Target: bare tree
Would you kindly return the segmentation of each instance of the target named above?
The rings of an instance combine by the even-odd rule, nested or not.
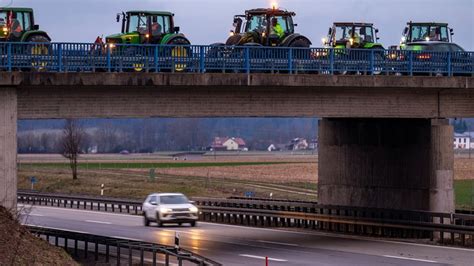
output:
[[[73,178],[75,181],[77,178],[77,162],[80,152],[82,142],[84,138],[85,132],[83,128],[77,120],[72,119],[68,119],[64,125],[62,143],[62,155],[69,160]]]

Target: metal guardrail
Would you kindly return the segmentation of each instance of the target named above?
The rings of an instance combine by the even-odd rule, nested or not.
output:
[[[182,71],[199,73],[212,72],[250,73],[257,72],[275,72],[295,74],[302,73],[333,74],[344,74],[349,73],[370,75],[383,73],[388,74],[411,75],[419,74],[438,75],[474,75],[474,52],[443,52],[369,49],[298,48],[235,46],[196,45],[179,46],[169,45],[143,45],[125,44],[103,45],[92,43],[10,43],[0,43],[0,71],[31,70],[38,70],[54,72],[119,72],[126,71],[167,72]]]
[[[71,252],[78,258],[80,249],[83,252],[84,258],[88,259],[89,253],[93,253],[95,262],[105,258],[105,263],[109,263],[112,256],[118,265],[121,265],[122,258],[122,254],[126,255],[128,264],[135,265],[133,262],[139,257],[139,264],[144,266],[146,254],[152,257],[151,264],[154,265],[170,265],[170,258],[174,258],[180,266],[185,261],[198,265],[208,266],[215,265],[223,265],[219,263],[184,249],[152,243],[142,241],[138,241],[90,234],[79,232],[69,231],[29,225],[27,228],[31,233],[43,238],[49,242],[53,240],[56,246],[62,246],[66,251]],[[164,256],[164,262],[158,262],[156,257],[160,255]]]
[[[200,210],[200,220],[213,222],[238,224],[250,226],[279,227],[295,227],[354,234],[388,237],[421,238],[439,239],[440,243],[449,244],[457,244],[465,246],[474,246],[474,215],[443,213],[423,211],[411,211],[324,205],[315,203],[291,202],[268,200],[192,198]],[[141,201],[50,194],[26,192],[18,192],[18,202],[28,204],[47,205],[52,206],[115,212],[125,212],[142,216]]]

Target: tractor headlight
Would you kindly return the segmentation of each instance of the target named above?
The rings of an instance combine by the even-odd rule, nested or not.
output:
[[[117,46],[113,43],[109,43],[108,46],[109,49],[113,49]]]
[[[195,213],[199,212],[198,211],[198,208],[194,206],[193,206],[189,208],[189,211]]]
[[[8,32],[8,28],[7,27],[3,27],[3,32]]]
[[[351,46],[354,44],[354,39],[352,38],[351,37],[349,41]]]

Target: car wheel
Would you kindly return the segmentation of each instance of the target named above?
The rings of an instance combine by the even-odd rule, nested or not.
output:
[[[142,214],[144,215],[144,226],[149,226],[150,224],[150,222],[146,215],[146,213]]]
[[[156,215],[156,222],[158,227],[162,227],[163,225],[164,224],[160,221],[159,214],[158,212]]]
[[[190,225],[193,227],[197,226],[196,225],[196,221],[192,221],[191,223],[190,221]]]

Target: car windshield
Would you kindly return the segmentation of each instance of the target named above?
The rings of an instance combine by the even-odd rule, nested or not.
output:
[[[181,195],[168,195],[166,196],[160,196],[160,203],[163,204],[182,204],[189,203],[189,201],[185,196]]]
[[[449,40],[448,30],[447,26],[442,26],[420,25],[412,25],[411,28],[409,41],[411,42],[420,41],[443,41],[448,42]]]

